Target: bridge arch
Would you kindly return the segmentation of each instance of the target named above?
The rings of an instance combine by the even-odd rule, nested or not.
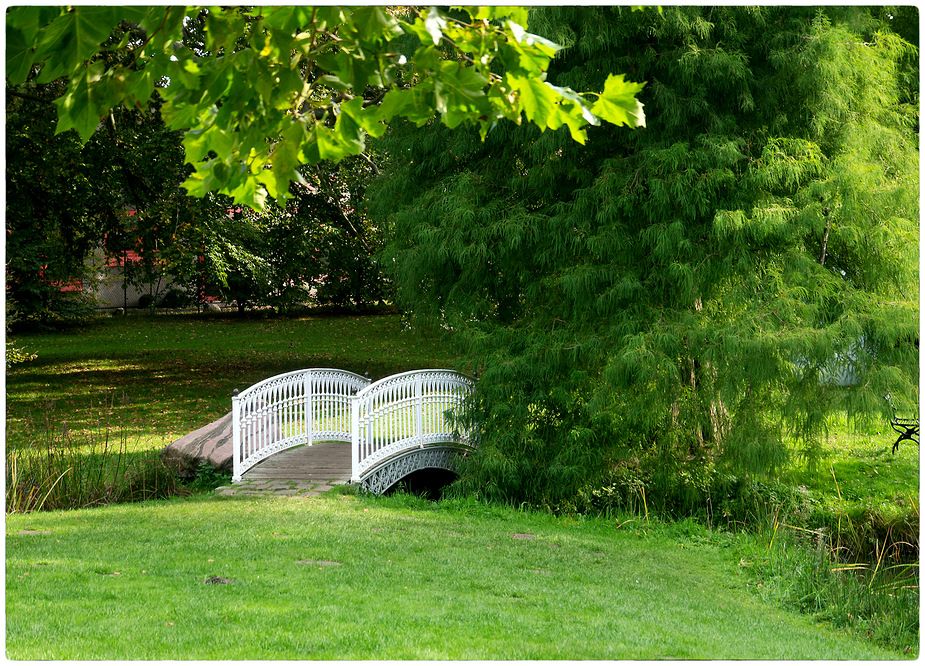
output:
[[[414,449],[398,455],[380,464],[371,470],[359,484],[373,494],[380,495],[384,493],[402,480],[417,472],[427,469],[437,469],[457,473],[459,457],[467,454],[458,446],[429,446],[422,449]]]

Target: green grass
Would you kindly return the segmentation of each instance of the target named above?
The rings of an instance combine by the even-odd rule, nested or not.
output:
[[[371,499],[332,492],[319,498],[197,497],[76,511],[7,516],[7,656],[16,659],[896,659],[899,655],[817,625],[806,617],[783,611],[747,592],[747,579],[730,562],[734,536],[710,533],[695,524],[664,525],[532,514],[461,501],[433,504],[407,497]],[[228,580],[224,585],[207,583],[213,576]]]
[[[107,419],[125,429],[131,448],[138,450],[158,449],[193,430],[219,418],[231,409],[231,393],[277,374],[308,367],[334,367],[369,375],[374,380],[397,372],[426,367],[452,367],[455,361],[437,342],[405,329],[398,315],[340,316],[324,315],[278,318],[178,314],[102,319],[91,326],[63,333],[17,334],[18,343],[39,356],[33,361],[15,366],[7,372],[7,445],[14,448],[30,444],[42,428],[67,426],[72,432],[102,429]]]
[[[858,425],[849,422],[844,415],[836,416],[830,424],[829,436],[818,445],[816,465],[810,466],[796,456],[779,478],[784,484],[800,489],[798,506],[778,498],[779,512],[770,501],[764,508],[767,515],[751,538],[740,541],[739,564],[750,577],[752,589],[759,595],[809,615],[821,622],[846,629],[877,643],[913,656],[918,655],[919,631],[919,447],[905,441],[894,455],[891,448],[896,437],[885,418]]]
[[[850,630],[856,635],[913,657],[917,656],[919,640],[919,599],[917,562],[895,564],[883,559],[867,564],[851,564],[838,560],[829,550],[820,533],[811,533],[779,524],[775,530],[738,539],[736,554],[741,570],[748,576],[751,589],[760,596],[808,615],[826,625]]]
[[[746,625],[758,616],[793,617],[773,609],[786,605],[821,623],[848,628],[857,636],[917,655],[917,571],[896,568],[918,558],[918,448],[905,443],[892,455],[893,436],[886,420],[855,432],[844,421],[835,423],[814,470],[797,461],[780,476],[786,484],[805,487],[812,502],[798,515],[783,515],[776,540],[765,532],[739,535],[732,549],[723,536],[696,534],[698,560],[689,560],[690,525],[680,524],[626,540],[626,531],[535,517],[581,538],[615,540],[610,551],[599,543],[592,552],[619,553],[607,571],[575,554],[575,563],[555,561],[516,571],[499,559],[455,560],[460,543],[480,555],[519,552],[540,541],[482,545],[473,541],[479,531],[494,535],[501,525],[526,519],[523,514],[462,511],[450,532],[467,535],[467,540],[442,539],[439,530],[412,534],[341,522],[342,506],[390,507],[360,499],[317,502],[223,500],[207,498],[8,518],[8,627],[28,657],[119,654],[98,634],[112,631],[117,643],[130,643],[133,630],[165,658],[230,658],[224,653],[204,651],[208,632],[181,633],[172,629],[205,613],[214,632],[222,631],[211,601],[234,623],[240,656],[367,658],[360,655],[522,658],[702,656],[785,655],[796,649],[773,628],[766,645],[757,646]],[[231,392],[276,374],[304,367],[338,367],[378,377],[419,367],[453,367],[456,360],[435,341],[408,332],[396,316],[262,318],[134,315],[123,319],[106,319],[78,332],[19,335],[18,342],[39,358],[14,367],[7,374],[7,447],[16,451],[67,448],[70,462],[95,470],[97,444],[117,435],[119,455],[128,467],[230,410]],[[365,538],[351,546],[369,563],[406,536],[415,538],[417,563],[402,570],[412,594],[396,588],[381,600],[367,590],[373,573],[336,565],[337,587],[318,587],[296,560],[334,560],[334,553],[296,556],[263,528],[276,523],[314,550],[320,541],[338,553],[345,534],[358,528]],[[847,541],[828,545],[833,554],[883,552],[887,535],[892,543],[881,563],[870,557],[858,576],[795,545],[804,529],[822,526]],[[394,641],[380,626],[392,628],[387,606],[404,609],[412,626],[430,627],[435,614],[463,638],[451,645],[432,633],[427,644],[402,628]],[[737,596],[746,587],[754,597],[736,620],[719,613],[710,599],[729,583]],[[150,608],[175,609],[175,617],[149,626],[143,622],[151,587],[165,591]],[[317,514],[322,522],[334,516],[330,532],[307,532],[291,523]],[[177,524],[183,514],[193,516],[205,543],[179,534]],[[77,541],[75,532],[92,523],[118,536]],[[567,653],[559,646],[559,628],[587,615],[587,629],[573,626]],[[198,569],[204,548],[223,552],[222,568]],[[326,635],[304,629],[317,607]],[[211,574],[236,579],[230,586],[199,584]],[[505,613],[530,607],[529,628]],[[454,510],[448,505],[426,515],[439,521]],[[754,514],[769,519],[775,510],[770,500]],[[261,559],[281,568],[268,581]],[[732,639],[713,623],[734,627],[742,636]],[[53,535],[18,533],[36,524]],[[558,584],[562,575],[574,583],[575,596]],[[706,583],[698,598],[693,592],[697,575]],[[688,634],[671,623],[676,609]],[[33,598],[35,580],[51,582]],[[286,589],[290,578],[309,596]],[[533,523],[509,531],[541,532]],[[94,619],[85,629],[78,617],[82,612]],[[374,610],[368,619],[359,616],[364,603]],[[111,603],[126,604],[127,614],[110,609]],[[261,622],[270,623],[271,638],[261,633]],[[914,540],[905,554],[893,547]],[[643,609],[636,623],[630,603]],[[247,585],[250,601],[235,595]],[[642,563],[661,562],[650,573]],[[162,570],[167,579],[144,576]],[[649,596],[637,593],[637,579]],[[151,534],[135,531],[136,521]]]
[[[809,469],[795,457],[795,464],[785,473],[783,480],[795,484],[802,484],[817,495],[841,500],[849,504],[880,503],[887,502],[901,506],[909,505],[910,493],[918,494],[919,480],[919,451],[914,442],[903,442],[896,453],[892,453],[892,445],[898,435],[890,428],[888,418],[856,427],[842,415],[833,420],[829,437],[819,446],[819,460],[814,469]]]

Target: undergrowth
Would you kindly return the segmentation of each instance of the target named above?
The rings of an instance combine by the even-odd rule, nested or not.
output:
[[[557,507],[559,512],[572,512],[647,520],[658,517],[677,522],[696,520],[708,528],[736,534],[738,567],[750,576],[752,590],[833,626],[850,630],[893,650],[917,655],[919,631],[919,527],[918,494],[910,491],[896,502],[846,502],[838,493],[834,499],[778,480],[758,481],[732,476],[715,475],[703,492],[700,505],[685,504],[682,499],[686,489],[655,493],[643,477],[625,466],[617,469],[607,483],[588,484],[569,505]]]
[[[200,463],[195,470],[195,474],[192,479],[185,484],[188,489],[193,492],[210,492],[221,486],[227,485],[231,483],[232,475],[219,469],[208,463]]]
[[[164,498],[188,492],[180,484],[174,471],[163,464],[156,451],[131,451],[125,426],[110,423],[112,402],[104,405],[99,415],[101,427],[72,431],[65,422],[53,420],[54,404],[49,402],[44,422],[31,427],[32,441],[29,447],[7,448],[5,453],[6,473],[6,513],[19,513],[73,509],[119,502],[133,502]]]
[[[919,633],[919,579],[917,563],[892,563],[885,549],[874,563],[846,563],[841,560],[825,529],[805,530],[779,522],[772,522],[759,532],[738,540],[738,565],[751,577],[750,587],[760,596],[778,601],[803,613],[809,614],[822,623],[851,630],[883,646],[914,656],[918,655]]]

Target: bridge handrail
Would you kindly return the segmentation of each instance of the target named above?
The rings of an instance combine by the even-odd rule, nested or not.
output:
[[[261,381],[234,395],[232,399],[233,479],[238,482],[245,471],[270,455],[303,443],[310,445],[315,441],[351,441],[352,435],[350,403],[354,395],[370,383],[369,379],[352,372],[329,368],[310,368],[281,374]],[[324,425],[333,427],[317,428],[315,413],[326,415]],[[320,394],[314,389],[318,382],[323,384]]]
[[[460,407],[475,381],[472,377],[450,369],[429,369],[410,371],[384,378],[371,384],[358,392],[353,401],[352,481],[357,483],[379,463],[411,447],[422,448],[429,444],[451,443],[461,446],[469,446],[468,433],[460,430],[458,424],[446,421],[445,413],[455,411]]]
[[[245,398],[250,394],[276,381],[292,377],[301,376],[310,373],[335,373],[348,376],[362,383],[365,388],[373,382],[368,378],[353,372],[339,369],[329,368],[307,368],[288,372],[273,376],[256,383],[247,388],[235,394],[237,398]]]

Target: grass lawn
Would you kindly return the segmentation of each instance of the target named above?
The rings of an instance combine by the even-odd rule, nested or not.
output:
[[[460,501],[434,504],[406,496],[372,499],[331,492],[318,498],[204,496],[74,511],[6,516],[7,656],[13,659],[774,659],[896,659],[900,656],[777,608],[750,594],[728,555],[734,536],[711,533],[690,524],[646,526],[644,520],[621,525],[615,520],[559,518]]]
[[[7,446],[17,447],[33,443],[45,428],[61,429],[65,423],[69,432],[98,434],[108,425],[123,432],[131,449],[156,450],[231,411],[231,393],[279,373],[314,367],[333,367],[369,375],[373,380],[401,371],[430,367],[452,367],[454,360],[436,341],[406,330],[397,315],[355,316],[306,316],[294,318],[176,315],[134,315],[122,318],[105,318],[91,326],[67,332],[15,336],[19,344],[38,356],[36,360],[12,367],[7,374]]]
[[[760,540],[708,532],[690,522],[642,528],[644,517],[616,529],[616,521],[579,521],[449,501],[437,505],[406,499],[369,499],[332,493],[317,499],[203,497],[6,517],[8,657],[23,659],[643,659],[644,658],[790,659],[903,658],[917,656],[918,624],[901,615],[902,633],[879,623],[870,641],[860,641],[783,610],[781,600],[834,624],[834,612],[816,608],[806,600],[821,596],[822,583],[808,591],[796,585],[798,568],[817,566],[797,558],[788,563]],[[6,444],[9,449],[69,449],[92,459],[101,442],[117,442],[129,455],[148,455],[230,411],[233,390],[300,367],[334,367],[369,374],[374,379],[418,367],[455,367],[456,361],[439,343],[404,329],[399,316],[340,317],[320,315],[290,318],[133,314],[124,318],[108,318],[75,332],[15,336],[38,359],[7,370]],[[795,462],[780,478],[814,496],[814,510],[823,518],[856,526],[857,550],[882,551],[887,541],[913,541],[917,561],[919,449],[905,442],[895,456],[887,421],[854,433],[845,423],[836,423],[814,471]],[[838,608],[856,636],[872,636],[866,619],[857,624],[855,602]],[[913,586],[917,608],[917,575],[897,584]],[[895,646],[896,652],[879,652],[875,641]],[[225,584],[203,583],[213,575],[231,580]],[[893,563],[870,561],[869,569],[882,569]]]

